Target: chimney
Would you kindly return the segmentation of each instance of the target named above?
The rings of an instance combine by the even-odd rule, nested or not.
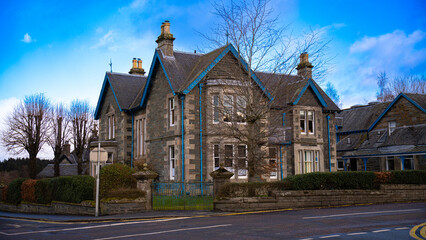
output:
[[[138,75],[144,75],[145,73],[144,69],[142,67],[142,61],[139,57],[138,59],[134,58],[133,57],[132,64],[133,62],[133,67],[130,69],[129,74]]]
[[[158,45],[158,48],[162,50],[163,55],[168,56],[173,56],[173,41],[176,39],[172,36],[174,35],[170,33],[170,23],[167,19],[166,21],[162,23],[161,28],[161,34],[156,41]]]
[[[63,154],[68,157],[70,157],[70,145],[68,141],[67,140],[63,146]]]
[[[305,52],[300,55],[300,62],[298,66],[296,67],[297,71],[297,75],[309,79],[313,78],[312,77],[312,70],[313,66],[309,61],[309,56],[307,52]]]

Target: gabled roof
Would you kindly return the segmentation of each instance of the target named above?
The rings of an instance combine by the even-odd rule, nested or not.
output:
[[[312,89],[318,100],[324,108],[325,110],[334,111],[340,111],[340,109],[328,96],[318,85],[314,80],[310,79],[306,79],[300,76],[294,75],[271,73],[259,72],[255,73],[264,84],[268,90],[274,94],[274,107],[284,107],[288,105],[296,105],[299,101],[308,88]]]
[[[107,72],[105,76],[102,88],[97,105],[95,112],[95,119],[97,120],[99,117],[101,108],[103,104],[105,95],[108,88],[111,88],[115,99],[120,111],[130,110],[135,99],[140,91],[144,86],[146,82],[147,77],[145,76],[119,73]]]
[[[343,121],[342,128],[337,132],[348,132],[359,131],[361,130],[366,131],[374,122],[386,108],[390,103],[378,103],[375,104],[345,109],[341,112],[335,117],[342,117]]]
[[[408,94],[411,96],[415,98],[419,103],[417,102],[412,99],[405,94],[404,93],[400,93],[388,106],[376,120],[368,129],[368,131],[371,131],[374,127],[383,117],[391,108],[400,98],[404,98],[406,99],[422,111],[424,112],[422,113],[426,113],[426,110],[418,103],[422,104],[424,105],[426,101],[426,95],[424,94]]]

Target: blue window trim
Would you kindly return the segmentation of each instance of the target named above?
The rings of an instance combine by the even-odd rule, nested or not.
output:
[[[121,106],[120,106],[113,88],[111,84],[108,76],[106,72],[105,76],[101,91],[98,101],[94,116],[94,119],[97,120],[99,119],[100,111],[102,104],[103,104],[104,96],[106,93],[106,89],[107,83],[108,83],[113,93],[115,99],[120,111],[122,111],[122,110]]]
[[[238,53],[236,49],[234,48],[232,44],[229,44],[209,66],[192,82],[191,83],[187,88],[183,90],[183,94],[188,94],[205,76],[228,52],[232,52],[234,56],[242,62],[244,67],[247,72],[249,70],[248,65],[244,60]],[[273,99],[272,95],[268,92],[259,79],[254,73],[254,71],[250,70],[252,79],[258,84],[258,85],[268,98],[272,101]]]
[[[286,114],[287,113],[282,113],[282,125],[285,126],[286,122],[285,120]]]
[[[384,111],[376,120],[368,129],[368,131],[371,131],[384,116],[397,101],[402,97],[403,97],[418,108],[424,113],[426,113],[425,109],[424,109],[419,105],[403,93],[400,93],[389,105]]]
[[[149,89],[154,67],[155,67],[157,61],[157,59],[160,64],[166,77],[166,78],[174,96],[176,95],[164,66],[159,55],[159,50],[156,50],[151,64],[149,73],[145,86],[141,101],[139,107],[144,107],[145,105],[145,103]]]
[[[313,90],[316,96],[319,100],[321,104],[323,107],[327,107],[327,105],[325,101],[319,92],[317,88],[313,82],[312,79],[309,79],[307,83],[301,91],[296,99],[293,103],[293,105],[297,105],[299,101],[309,86]]]

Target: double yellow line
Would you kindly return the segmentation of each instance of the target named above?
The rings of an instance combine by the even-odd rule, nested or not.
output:
[[[426,238],[426,223],[422,223],[422,224],[417,225],[412,228],[409,233],[412,238],[419,240],[425,240]],[[419,232],[420,236],[419,237],[416,233],[419,228],[421,228]]]

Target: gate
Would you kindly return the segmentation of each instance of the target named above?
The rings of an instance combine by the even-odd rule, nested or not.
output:
[[[214,197],[213,184],[212,182],[152,182],[152,201],[154,210],[213,210],[213,201]]]

